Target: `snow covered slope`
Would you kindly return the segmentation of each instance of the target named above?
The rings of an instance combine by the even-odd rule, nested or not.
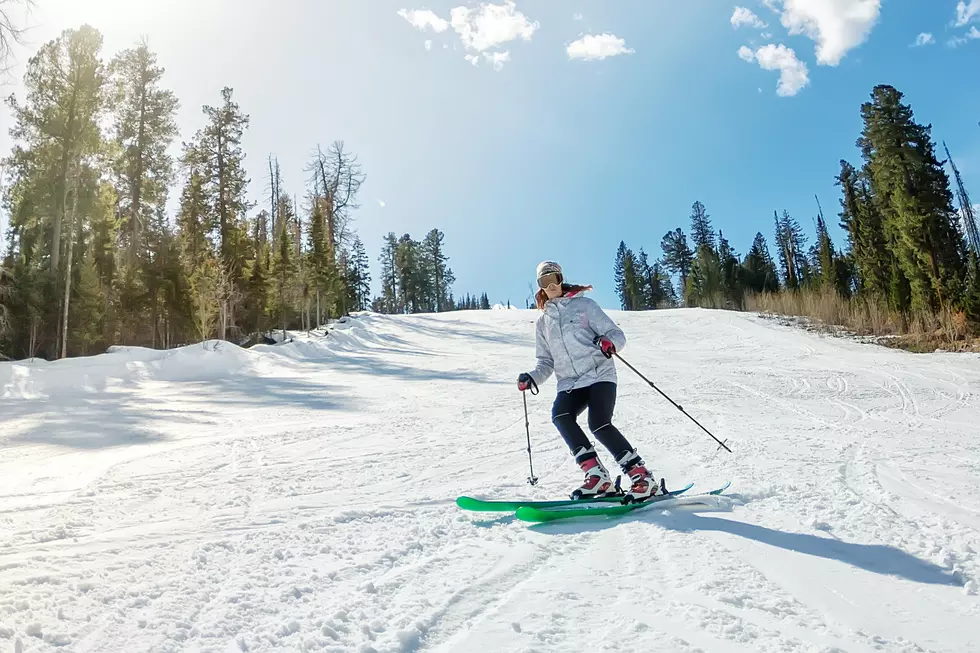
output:
[[[582,479],[549,421],[553,381],[529,399],[537,487],[528,487],[523,410],[513,379],[533,363],[533,312],[514,310],[403,317],[361,316],[327,336],[299,336],[290,344],[242,350],[227,344],[162,352],[123,347],[93,358],[58,362],[0,364],[0,653],[62,650],[81,653],[298,651],[413,652],[768,652],[980,652],[980,356],[916,355],[805,333],[745,314],[688,310],[614,315],[631,340],[623,355],[733,448],[730,456],[622,366],[617,423],[669,484],[732,482],[733,509],[652,511],[630,517],[532,526],[505,515],[464,513],[454,506],[455,496],[561,498]]]

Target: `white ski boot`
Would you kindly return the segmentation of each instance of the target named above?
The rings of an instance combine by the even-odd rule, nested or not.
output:
[[[575,452],[576,460],[585,474],[585,480],[582,486],[573,491],[570,496],[574,500],[588,499],[611,495],[615,493],[613,481],[608,472],[596,455],[593,447],[587,450],[581,449]]]

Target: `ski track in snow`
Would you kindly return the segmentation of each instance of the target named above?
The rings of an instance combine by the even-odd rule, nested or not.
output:
[[[581,476],[549,420],[554,381],[528,400],[537,487],[528,487],[524,415],[514,378],[533,364],[533,311],[492,311],[393,317],[364,315],[287,344],[242,350],[226,343],[163,352],[121,347],[96,357],[49,363],[0,363],[0,652],[70,651],[75,653],[312,651],[372,653],[621,651],[866,653],[972,652],[980,650],[980,397],[980,355],[916,355],[795,330],[757,316],[698,309],[613,314],[630,339],[623,355],[733,448],[728,455],[621,364],[617,423],[670,486],[695,480],[695,491],[732,479],[730,509],[686,506],[619,517],[530,526],[507,514],[461,512],[454,497],[561,499]]]

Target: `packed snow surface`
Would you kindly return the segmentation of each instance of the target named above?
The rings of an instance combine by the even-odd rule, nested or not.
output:
[[[523,407],[515,376],[533,365],[533,311],[512,310],[395,317],[359,315],[327,333],[298,334],[288,343],[244,349],[212,342],[165,352],[121,347],[92,358],[0,364],[0,652],[69,651],[80,653],[322,651],[351,652],[805,652],[980,652],[980,356],[968,354],[912,354],[796,330],[753,315],[694,310],[612,314],[630,338],[623,356],[732,447],[730,455],[621,364],[617,423],[668,486],[694,480],[697,491],[731,479],[729,507],[656,509],[628,516],[532,526],[505,514],[462,512],[455,497],[563,499],[582,477],[550,422],[553,380],[528,400],[537,487],[529,487]]]

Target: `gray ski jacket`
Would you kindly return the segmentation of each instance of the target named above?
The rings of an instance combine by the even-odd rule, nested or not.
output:
[[[536,323],[536,353],[537,365],[530,375],[539,386],[555,374],[559,391],[569,391],[605,381],[617,383],[617,374],[614,361],[605,357],[593,341],[598,336],[604,336],[614,343],[618,352],[623,350],[626,344],[625,334],[600,307],[594,300],[580,295],[573,295],[550,300],[546,304]]]

